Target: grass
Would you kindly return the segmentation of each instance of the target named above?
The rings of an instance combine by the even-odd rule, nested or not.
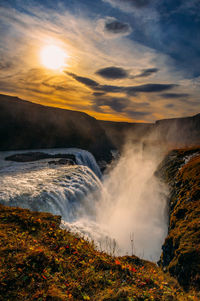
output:
[[[134,256],[128,257],[113,257],[98,251],[94,247],[94,245],[71,233],[59,228],[60,222],[60,217],[45,213],[32,212],[23,209],[0,206],[0,300],[7,300],[5,301],[18,300],[58,301],[65,300],[102,300],[106,301],[135,300],[198,300],[197,294],[191,292],[185,294],[175,279],[170,277],[168,273],[164,273],[156,264],[142,260]]]

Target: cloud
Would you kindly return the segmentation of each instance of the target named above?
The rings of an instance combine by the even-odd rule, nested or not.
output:
[[[102,1],[107,2],[111,4],[112,6],[117,7],[121,9],[136,8],[141,8],[145,7],[149,5],[151,1],[149,0],[104,0]]]
[[[155,73],[156,73],[160,70],[157,68],[150,68],[146,69],[143,69],[141,73],[137,75],[130,77],[133,78],[137,78],[148,77]]]
[[[109,32],[116,34],[128,34],[132,31],[130,25],[127,23],[123,23],[117,20],[107,20],[105,23],[105,30],[107,30]]]
[[[104,37],[109,38],[117,38],[121,36],[125,36],[129,35],[132,31],[132,27],[127,23],[122,22],[113,17],[108,17],[100,19],[99,19],[97,23],[97,29],[96,27],[97,32],[101,33]]]
[[[125,108],[129,105],[130,105],[130,101],[126,98],[114,97],[104,96],[106,97],[97,97],[95,100],[95,106],[100,107],[104,106],[108,106],[114,110],[116,112],[123,112]]]
[[[41,2],[36,5],[31,1],[20,1],[21,9],[0,6],[0,25],[1,29],[0,54],[0,92],[15,95],[25,99],[47,105],[77,110],[82,110],[97,118],[116,120],[132,120],[126,118],[133,112],[141,112],[131,114],[147,114],[140,111],[152,111],[151,119],[165,117],[167,110],[164,106],[171,100],[162,101],[162,94],[191,93],[186,103],[186,99],[179,97],[181,101],[176,101],[176,110],[168,116],[177,114],[177,107],[182,116],[199,112],[199,83],[192,81],[187,81],[184,74],[176,72],[171,68],[169,56],[164,55],[169,47],[173,53],[176,46],[178,35],[180,40],[182,36],[174,33],[174,23],[172,19],[159,31],[153,26],[157,24],[152,10],[153,0],[146,7],[127,1],[112,1],[126,8],[131,15],[125,15],[107,5],[100,3],[100,12],[88,5],[89,1],[84,2],[86,11],[77,13],[69,8],[61,10],[50,9],[45,5],[46,1]],[[54,72],[43,67],[40,61],[40,51],[48,43],[56,44],[69,54],[66,69],[72,74],[67,76],[64,72]],[[129,76],[121,79],[120,84],[108,82],[109,77],[98,77],[95,72],[110,66],[122,67]],[[93,98],[101,98],[106,96],[121,99],[110,101],[110,106],[98,106],[104,111],[100,113],[93,109]],[[191,56],[187,55],[187,60],[179,59],[183,62],[188,61],[191,69],[199,69],[196,58],[191,51]],[[127,27],[117,23],[126,24],[130,23],[134,31],[134,35],[128,36],[129,31],[125,32]],[[102,34],[95,30],[101,13]],[[122,98],[129,98],[137,102],[138,106],[124,102],[123,104]],[[165,52],[155,47],[163,41]],[[171,83],[177,83],[181,84],[181,90],[176,89]],[[116,18],[106,17],[108,11],[114,13]],[[194,28],[183,31],[186,35],[185,40]],[[182,49],[178,48],[177,52],[180,58]],[[176,28],[181,29],[180,21]],[[156,69],[160,69],[159,78]],[[111,24],[107,31],[106,24]],[[149,102],[149,107],[142,105]],[[149,116],[143,120],[149,121]],[[162,38],[164,33],[167,39]],[[147,77],[152,76],[151,81]],[[168,44],[169,40],[174,42]],[[176,64],[173,65],[177,71]],[[186,30],[187,22],[184,26]],[[124,104],[128,106],[123,108]]]
[[[0,63],[0,70],[7,70],[13,67],[14,66],[12,62],[4,61],[2,60]]]
[[[86,77],[82,77],[75,74],[68,72],[64,72],[74,78],[75,80],[83,84],[88,87],[92,88],[93,89],[98,89],[100,85],[95,81],[91,79]]]
[[[183,98],[191,96],[190,95],[186,93],[163,93],[165,94],[161,94],[161,97],[171,99]]]
[[[129,75],[129,72],[123,68],[115,67],[112,66],[112,67],[103,68],[96,71],[96,75],[97,74],[107,79],[123,79],[128,78],[132,79],[139,78],[148,77],[155,73],[156,73],[160,70],[157,68],[153,68],[143,69],[141,72],[141,73],[134,75]]]
[[[129,118],[140,119],[148,115],[151,115],[151,112],[149,112],[141,111],[141,104],[134,103],[130,100],[128,98],[122,97],[114,97],[106,95],[107,96],[100,97],[96,97],[93,101],[93,109],[97,111],[98,112],[103,112],[107,107],[117,113],[119,113],[128,116]]]
[[[105,92],[95,92],[94,91],[93,96],[98,97],[105,95]]]
[[[154,84],[148,83],[150,84],[146,84],[137,86],[127,87],[126,90],[128,94],[128,95],[133,96],[137,94],[138,93],[142,93],[140,92],[147,93],[154,93],[161,92],[167,90],[169,90],[177,86],[178,85],[172,84]]]
[[[102,85],[95,81],[89,78],[83,77],[78,76],[72,73],[67,72],[65,73],[73,77],[74,79],[90,88],[95,91],[109,92],[112,93],[126,93],[130,96],[134,96],[138,93],[155,93],[164,91],[169,90],[177,86],[178,85],[172,84],[150,84],[152,83],[142,85],[134,86],[130,86],[126,87],[122,86],[106,85]]]
[[[106,85],[102,85],[95,81],[89,78],[85,77],[78,76],[75,74],[67,72],[64,72],[68,75],[71,76],[77,81],[81,83],[95,91],[101,91],[100,93],[104,92],[108,92],[115,93],[121,92],[125,89],[123,87],[119,86]]]
[[[107,79],[121,79],[128,78],[129,76],[129,74],[125,69],[116,67],[106,67],[108,68],[103,68],[98,70],[96,73],[97,74]]]
[[[174,104],[170,104],[172,103],[165,105],[165,108],[173,108],[174,106]]]

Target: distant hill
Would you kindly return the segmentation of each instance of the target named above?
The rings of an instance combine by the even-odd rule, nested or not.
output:
[[[96,119],[82,112],[67,110],[44,106],[19,99],[20,98],[4,95],[0,95],[0,150],[38,149],[39,148],[76,147],[88,150],[95,156],[97,160],[111,160],[111,154],[110,150],[113,149],[112,144],[107,137],[104,130],[101,127]]]

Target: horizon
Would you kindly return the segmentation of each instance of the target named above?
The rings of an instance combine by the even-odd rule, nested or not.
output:
[[[0,34],[0,68],[1,72],[0,83],[0,93],[5,95],[12,96],[42,105],[69,110],[84,112],[98,120],[137,123],[153,123],[158,120],[187,117],[199,114],[200,72],[198,68],[200,61],[200,34],[198,30],[200,23],[199,13],[200,5],[197,0],[187,1],[169,1],[167,5],[156,0],[143,1],[139,0],[105,0],[87,1],[75,0],[47,1],[35,0],[25,4],[20,0],[2,0],[0,7]]]
[[[200,113],[196,113],[195,115],[189,116],[180,117],[168,118],[159,119],[152,122],[148,122],[130,121],[120,121],[110,120],[98,119],[95,117],[85,112],[76,110],[71,110],[66,108],[62,108],[54,106],[46,105],[48,104],[43,104],[28,100],[24,99],[22,99],[19,97],[15,95],[1,94],[0,92],[0,96],[4,96],[11,97],[18,99],[19,101],[28,102],[36,105],[40,105],[46,107],[56,109],[66,110],[75,112],[84,113],[94,118],[98,121],[107,122],[119,123],[140,124],[149,124],[153,125],[157,123],[156,122],[164,120],[170,120],[188,118],[192,118],[198,115],[200,115]]]

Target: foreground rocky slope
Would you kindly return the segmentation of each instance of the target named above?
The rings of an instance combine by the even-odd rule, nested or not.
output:
[[[163,251],[161,259],[161,265],[170,272],[170,274],[176,277],[181,285],[187,290],[193,288],[199,291],[200,289],[200,148],[192,148],[190,149],[182,149],[171,151],[162,163],[158,174],[170,185],[169,210],[170,217],[169,220],[169,233],[163,246]]]
[[[103,160],[110,161],[112,158],[110,150],[114,148],[108,138],[96,119],[84,113],[75,111],[66,110],[44,106],[25,101],[18,98],[4,95],[0,95],[0,150],[40,149],[41,148],[63,148],[75,147],[85,149],[91,152],[95,156],[97,160]]]
[[[159,267],[152,263],[140,259],[134,256],[116,258],[101,252],[96,251],[92,244],[65,231],[59,228],[60,222],[60,217],[45,213],[41,213],[31,212],[27,210],[0,206],[0,300],[40,300],[54,301],[69,300],[102,300],[106,301],[133,300],[198,300],[197,295],[191,291],[187,294],[182,291],[175,279],[170,278],[168,274],[164,274]]]

